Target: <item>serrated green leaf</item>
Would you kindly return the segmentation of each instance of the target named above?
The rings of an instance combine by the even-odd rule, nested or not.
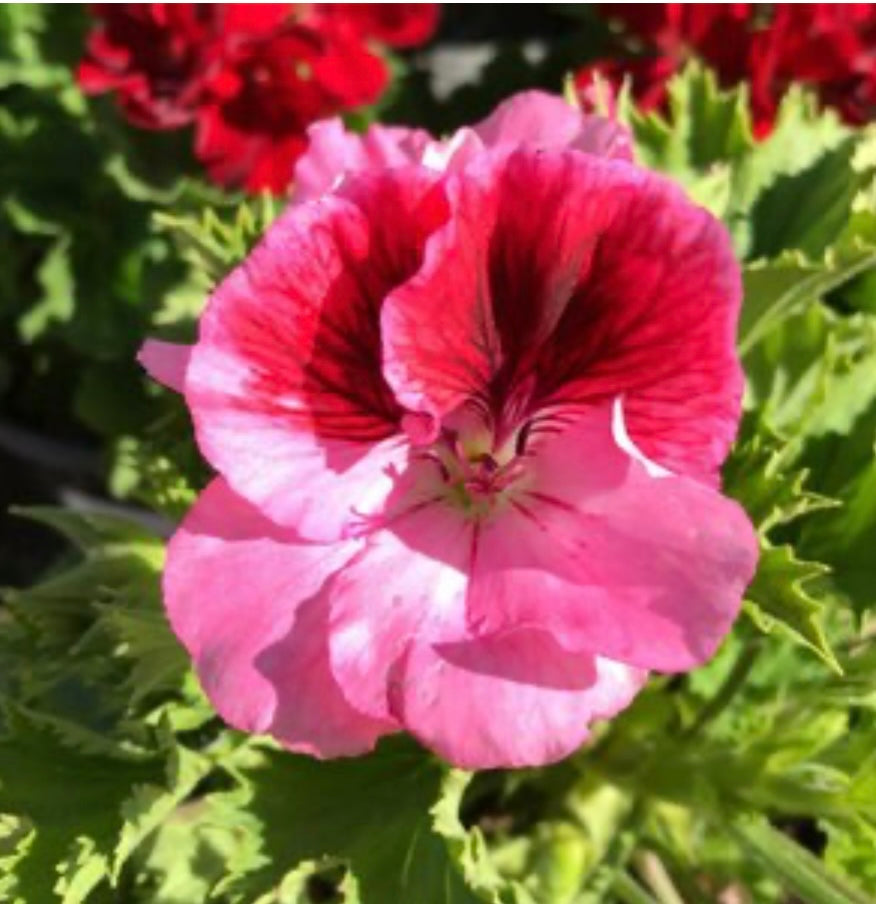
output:
[[[100,554],[123,547],[138,554],[155,565],[160,565],[163,558],[163,543],[156,534],[139,523],[129,518],[101,513],[44,506],[17,507],[12,508],[13,513],[44,524],[54,529],[76,545],[87,555],[96,552]]]
[[[823,826],[827,833],[828,841],[824,856],[825,866],[832,874],[844,876],[849,880],[859,883],[862,889],[876,890],[876,824],[861,819],[848,823],[837,823],[826,821]]]
[[[443,767],[405,738],[386,739],[374,754],[356,759],[321,762],[271,750],[262,750],[255,763],[241,772],[252,796],[245,809],[260,827],[261,868],[247,871],[229,883],[237,901],[249,900],[274,885],[301,862],[337,856],[348,862],[356,880],[363,904],[473,904],[477,900],[514,901],[511,890],[479,896],[462,879],[466,874],[492,888],[492,880],[483,879],[483,847],[477,836],[463,838],[453,808],[458,800],[460,779],[453,779],[444,787]],[[436,832],[429,812],[434,806]],[[449,797],[441,803],[443,786]]]
[[[727,91],[719,88],[714,74],[696,62],[690,62],[682,73],[675,75],[667,85],[669,111],[666,117],[658,113],[641,114],[631,103],[628,95],[622,95],[619,114],[630,126],[633,132],[638,156],[645,165],[669,173],[687,184],[701,178],[712,166],[742,156],[753,146],[745,87]]]
[[[826,637],[821,621],[823,606],[805,589],[805,584],[824,575],[828,568],[819,563],[798,560],[790,546],[773,546],[762,544],[757,572],[746,593],[747,610],[758,627],[767,633],[777,624],[802,643],[809,647],[834,671],[842,672]]]
[[[188,797],[213,766],[208,759],[183,748],[177,746],[172,748],[167,764],[165,781],[161,784],[137,785],[121,806],[122,826],[113,852],[111,877],[112,883],[118,883],[122,868],[140,844],[152,833],[161,826]]]
[[[40,336],[55,322],[67,323],[73,315],[75,307],[75,281],[70,256],[71,241],[69,235],[62,235],[51,246],[37,269],[36,280],[41,290],[41,298],[25,312],[19,320],[19,334],[24,342],[30,343]]]
[[[849,220],[854,199],[871,178],[870,173],[857,171],[852,165],[857,146],[855,137],[847,137],[804,169],[782,173],[757,197],[750,214],[751,243],[747,255],[753,258],[773,257],[788,249],[796,249],[817,260],[835,240]]]
[[[79,743],[81,736],[76,727],[53,720],[50,731],[45,719],[41,723],[22,711],[10,711],[0,741],[0,807],[2,811],[26,818],[34,828],[25,853],[14,864],[9,883],[15,890],[11,904],[29,904],[61,900],[68,904],[83,901],[90,891],[112,874],[110,857],[122,825],[121,806],[134,786],[163,782],[163,765],[159,755],[137,761],[84,750]]]
[[[744,422],[743,435],[737,442],[724,466],[723,473],[725,492],[741,502],[762,536],[767,536],[772,529],[780,525],[786,525],[813,512],[835,507],[840,504],[836,500],[813,492],[806,487],[808,473],[806,469],[792,466],[789,446],[763,423],[749,419]]]
[[[862,183],[854,173],[841,169],[842,153],[819,169],[819,161],[833,153],[850,135],[834,112],[821,110],[814,98],[798,86],[791,86],[780,104],[773,130],[767,138],[756,143],[749,152],[741,156],[734,167],[730,203],[725,218],[740,256],[753,258],[802,247],[798,240],[812,230],[807,248],[811,253],[827,231],[820,226],[822,211],[815,209],[815,219],[804,220],[799,214],[796,199],[791,209],[782,211],[778,204],[793,183],[801,187],[808,182],[813,187],[831,184],[840,189],[840,202],[832,211],[842,211],[844,203],[850,206],[855,191],[845,191],[849,185]],[[767,230],[774,225],[780,231],[774,235]],[[767,252],[763,247],[774,247],[777,251]],[[846,224],[843,218],[836,232]],[[847,159],[854,157],[854,148]]]
[[[278,202],[270,196],[265,195],[260,198],[243,202],[231,211],[208,207],[197,216],[172,214],[161,212],[155,214],[155,224],[176,241],[181,252],[191,265],[196,278],[204,290],[210,291],[236,264],[242,261],[280,211]]]
[[[529,898],[521,887],[508,885],[500,876],[492,864],[482,835],[477,829],[467,830],[460,821],[460,812],[464,793],[471,779],[471,774],[458,770],[450,770],[443,779],[438,800],[431,809],[433,819],[432,828],[445,841],[453,863],[461,872],[466,884],[460,884],[456,878],[447,884],[448,893],[455,889],[447,900],[465,902],[473,900],[470,889],[476,892],[481,899],[488,901],[528,904]]]
[[[876,606],[876,449],[873,459],[836,494],[841,507],[821,516],[817,522],[803,529],[800,545],[808,554],[830,563],[833,569],[832,582],[845,593],[860,614]]]
[[[128,692],[133,706],[153,693],[178,689],[190,665],[187,655],[172,632],[164,614],[157,606],[128,606],[117,604],[100,606],[99,623],[100,627],[118,640],[121,646],[117,650],[118,655],[130,661],[132,665],[127,681]]]

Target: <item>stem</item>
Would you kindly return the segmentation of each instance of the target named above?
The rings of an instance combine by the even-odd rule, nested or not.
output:
[[[654,853],[650,851],[642,851],[633,857],[636,868],[660,904],[684,904],[684,903],[660,858]]]
[[[684,733],[687,738],[698,734],[704,726],[719,716],[729,704],[748,677],[762,648],[760,638],[753,638],[748,640],[740,655],[729,674],[712,699],[705,704],[690,727]]]
[[[618,899],[626,904],[657,904],[656,899],[644,889],[633,879],[626,872],[621,872],[614,878],[612,889]]]

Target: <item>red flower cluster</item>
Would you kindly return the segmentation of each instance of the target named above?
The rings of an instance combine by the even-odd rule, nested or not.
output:
[[[876,4],[817,4],[613,4],[602,6],[607,15],[623,24],[628,34],[643,44],[643,55],[624,61],[609,60],[592,65],[578,74],[579,84],[588,83],[595,70],[618,86],[626,75],[630,77],[633,93],[643,110],[662,108],[666,101],[666,82],[692,54],[701,58],[714,68],[723,85],[749,80],[755,132],[760,137],[770,132],[781,97],[792,82],[802,82],[815,90],[823,103],[836,107],[846,121],[855,124],[869,120],[876,106]]]
[[[375,50],[381,45],[403,48],[419,45],[431,36],[437,24],[437,4],[156,4],[93,5],[98,24],[89,36],[86,55],[78,70],[79,84],[88,94],[115,90],[120,106],[131,123],[149,129],[172,129],[193,124],[196,130],[195,151],[213,179],[225,185],[242,185],[251,190],[283,191],[290,180],[294,163],[306,145],[305,129],[316,120],[376,101],[389,80],[389,69]]]

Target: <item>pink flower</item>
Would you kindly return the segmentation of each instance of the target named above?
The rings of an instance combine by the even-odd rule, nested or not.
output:
[[[451,762],[469,768],[541,764],[565,757],[585,740],[594,719],[610,717],[629,703],[651,670],[687,670],[709,658],[733,621],[756,560],[756,539],[743,510],[718,492],[718,470],[737,429],[742,379],[733,344],[741,284],[724,228],[667,181],[632,164],[620,126],[583,115],[556,98],[527,93],[505,103],[485,122],[438,143],[421,133],[375,128],[359,139],[328,123],[312,130],[313,146],[297,167],[301,197],[210,298],[192,349],[148,342],[141,358],[154,377],[184,392],[202,453],[218,472],[169,545],[163,590],[172,627],[192,656],[206,692],[226,721],[247,731],[270,733],[289,748],[322,756],[360,754],[384,734],[405,729]]]

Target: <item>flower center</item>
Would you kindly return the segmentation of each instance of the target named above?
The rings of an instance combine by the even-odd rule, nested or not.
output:
[[[440,436],[425,454],[438,466],[445,489],[445,498],[455,506],[476,517],[483,517],[493,513],[508,497],[509,490],[525,474],[524,450],[527,428],[520,429],[511,439],[496,448],[491,431],[484,429],[463,432],[444,427]]]

